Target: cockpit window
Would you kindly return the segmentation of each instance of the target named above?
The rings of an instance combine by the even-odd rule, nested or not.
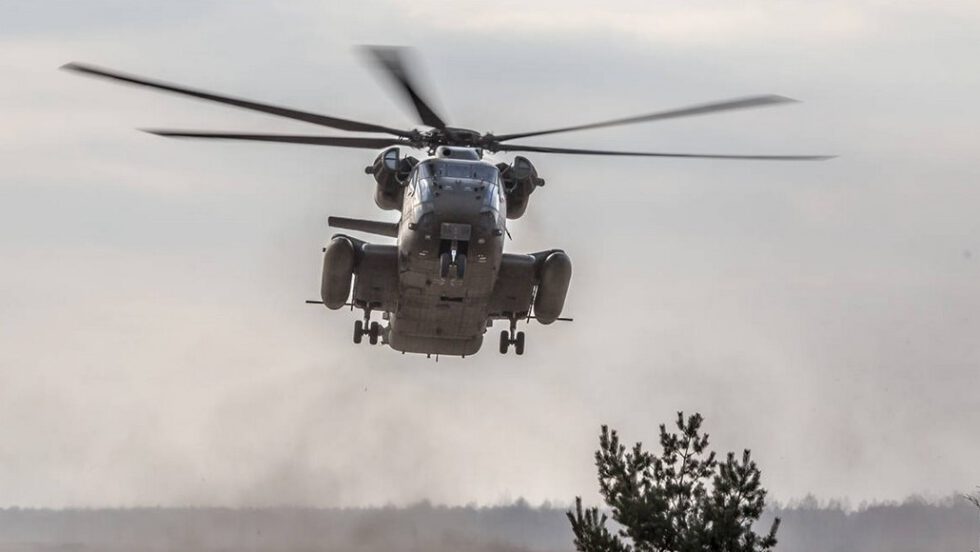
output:
[[[495,167],[473,163],[460,164],[452,163],[439,163],[434,167],[436,176],[452,178],[461,178],[493,182],[497,171]]]
[[[416,171],[418,179],[424,179],[431,178],[433,174],[432,162],[425,162],[418,164]]]
[[[496,212],[499,211],[503,197],[503,191],[499,183],[499,171],[495,166],[483,163],[463,162],[438,159],[429,159],[418,164],[408,193],[417,207],[421,208],[443,193],[448,194],[472,193],[482,200],[482,205]]]
[[[498,171],[495,166],[479,163],[467,163],[453,162],[442,160],[434,160],[418,164],[418,170],[419,178],[441,177],[478,180],[493,183],[497,181]]]

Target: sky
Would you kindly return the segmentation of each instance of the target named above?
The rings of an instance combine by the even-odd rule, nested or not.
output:
[[[980,8],[969,2],[445,2],[423,1],[166,2],[9,0],[0,4],[0,459],[0,503],[27,506],[278,505],[333,506],[403,504],[425,499],[448,504],[598,500],[592,456],[601,423],[617,428],[627,442],[656,443],[657,427],[680,411],[702,413],[717,451],[751,449],[773,498],[886,500],[970,490],[980,482],[980,169],[978,165]],[[780,163],[530,156],[548,185],[534,193],[526,217],[511,223],[510,252],[563,248],[575,265],[565,312],[575,323],[528,327],[524,357],[495,352],[496,327],[477,357],[433,360],[350,342],[354,314],[303,304],[318,295],[320,249],[330,237],[327,215],[392,220],[374,207],[370,151],[264,144],[170,141],[134,130],[154,127],[316,133],[310,125],[81,77],[56,69],[72,60],[340,117],[406,127],[417,123],[355,49],[363,43],[414,47],[425,89],[451,124],[500,134],[590,122],[746,95],[776,93],[802,100],[792,105],[536,138],[539,145],[721,153],[838,154],[832,162]]]

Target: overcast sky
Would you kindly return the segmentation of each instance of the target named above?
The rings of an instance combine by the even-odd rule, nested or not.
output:
[[[538,2],[231,2],[7,1],[0,4],[0,498],[3,505],[365,505],[430,500],[449,503],[597,499],[592,454],[602,422],[619,428],[627,441],[655,442],[656,426],[678,410],[701,411],[718,450],[752,448],[774,498],[789,499],[809,493],[858,501],[967,490],[980,482],[980,134],[980,9],[972,2]],[[320,247],[330,238],[327,215],[392,219],[373,205],[372,179],[363,173],[374,152],[267,144],[174,142],[134,131],[139,126],[314,133],[317,127],[89,79],[56,69],[75,60],[337,116],[407,127],[416,122],[353,49],[358,44],[413,45],[435,102],[453,125],[503,133],[588,122],[750,94],[779,93],[804,101],[788,106],[538,138],[541,145],[726,153],[840,154],[824,163],[777,163],[531,156],[548,185],[535,193],[526,217],[512,224],[511,252],[564,247],[576,267],[565,311],[575,323],[527,327],[527,355],[502,357],[495,351],[496,327],[476,358],[432,360],[350,342],[353,313],[302,304],[319,293]]]

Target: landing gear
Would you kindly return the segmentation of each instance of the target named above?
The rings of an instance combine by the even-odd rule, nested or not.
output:
[[[449,246],[449,249],[444,251],[440,256],[440,277],[444,279],[460,280],[464,279],[467,259],[466,256],[465,242],[460,242],[453,240]]]
[[[516,330],[517,319],[512,317],[510,321],[511,329],[502,331],[500,335],[499,348],[501,354],[505,354],[508,352],[510,345],[514,345],[516,355],[523,355],[525,346],[525,332]]]
[[[380,323],[370,321],[371,309],[365,309],[364,319],[355,321],[353,335],[353,340],[356,345],[362,342],[363,336],[367,335],[370,345],[376,345],[383,336],[384,331]]]
[[[447,252],[440,255],[440,277],[444,279],[462,280],[465,274],[466,262],[466,255],[459,253],[453,258],[452,254]]]

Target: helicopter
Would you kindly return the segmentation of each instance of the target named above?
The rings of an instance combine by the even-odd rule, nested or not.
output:
[[[489,161],[487,153],[522,153],[745,160],[824,160],[832,155],[743,155],[625,151],[565,148],[512,143],[519,139],[789,103],[796,100],[773,94],[751,96],[599,122],[536,131],[496,134],[449,126],[422,95],[402,47],[364,47],[365,52],[410,103],[424,128],[404,129],[324,115],[194,89],[72,61],[61,68],[78,73],[246,109],[344,131],[366,133],[382,136],[336,136],[145,129],[149,133],[165,137],[254,141],[382,150],[365,170],[375,181],[374,201],[380,209],[401,212],[398,223],[329,216],[329,227],[396,239],[396,245],[374,243],[343,233],[334,234],[324,248],[320,300],[308,301],[333,310],[359,308],[364,316],[354,322],[353,343],[385,344],[402,353],[467,357],[480,351],[486,332],[497,321],[505,321],[509,327],[499,333],[499,353],[524,354],[526,337],[517,324],[534,320],[544,325],[573,319],[561,316],[572,276],[571,258],[560,248],[524,254],[503,252],[508,221],[524,216],[532,193],[546,183],[530,160],[518,154],[510,163]],[[427,153],[421,160],[402,150],[420,150]],[[382,323],[371,319],[378,312]]]

